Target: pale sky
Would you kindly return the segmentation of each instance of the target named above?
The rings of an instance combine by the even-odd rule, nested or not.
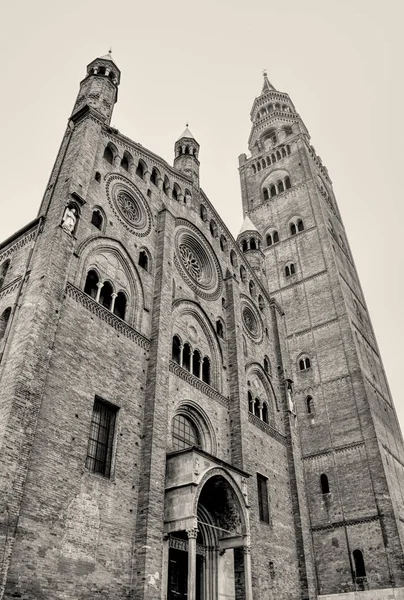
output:
[[[0,241],[35,217],[87,63],[112,48],[114,57],[123,74],[112,125],[172,163],[174,142],[188,123],[200,145],[201,185],[233,233],[237,234],[242,220],[238,173],[238,155],[247,151],[252,101],[261,91],[263,68],[267,69],[270,80],[277,89],[288,92],[311,135],[313,145],[329,171],[366,298],[399,417],[404,426],[404,399],[400,383],[404,322],[401,318],[401,302],[404,290],[402,240],[404,213],[402,188],[404,156],[403,96],[404,4],[401,0],[287,0],[250,0],[156,1],[122,0],[116,4],[106,0],[60,2],[39,0],[4,4],[1,22],[2,88],[0,107],[3,120],[0,159],[3,190],[0,217]]]

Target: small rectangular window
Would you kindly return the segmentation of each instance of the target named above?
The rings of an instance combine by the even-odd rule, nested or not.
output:
[[[257,473],[258,502],[259,506],[259,515],[260,521],[270,524],[269,506],[268,495],[267,482],[267,478]]]
[[[92,418],[87,453],[86,466],[91,472],[99,474],[109,478],[111,474],[111,468],[116,416],[118,409],[111,404],[101,399],[96,397],[93,408]]]

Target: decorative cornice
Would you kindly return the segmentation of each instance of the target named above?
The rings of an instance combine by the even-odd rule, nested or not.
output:
[[[345,445],[327,449],[322,451],[306,455],[302,457],[304,461],[305,460],[314,459],[323,456],[329,455],[335,453],[339,453],[352,450],[365,445],[365,441],[359,441],[349,444]]]
[[[328,530],[337,528],[342,527],[352,526],[361,524],[380,520],[381,517],[376,514],[353,519],[348,519],[325,524],[313,525],[311,528],[312,531]]]
[[[23,276],[19,276],[7,285],[0,290],[0,299],[4,298],[5,297],[14,291],[18,286]]]
[[[229,402],[228,398],[224,397],[216,390],[209,385],[198,378],[188,371],[183,368],[177,363],[171,360],[170,359],[169,366],[169,371],[188,383],[222,405],[223,406],[228,409],[229,407]]]
[[[320,324],[305,329],[287,336],[288,340],[293,338],[302,336],[309,332],[318,330],[324,328],[325,328],[339,321],[338,317],[334,318]]]
[[[93,299],[81,290],[69,282],[68,281],[66,288],[66,294],[92,313],[129,339],[130,339],[145,350],[149,350],[150,342],[149,340],[107,309]]]
[[[275,429],[251,413],[249,411],[248,416],[248,421],[257,427],[277,441],[281,443],[286,446],[287,444],[286,436],[285,436]]]
[[[18,239],[13,243],[5,250],[0,254],[0,263],[7,258],[16,251],[20,249],[35,238],[36,227],[28,232]]]
[[[305,393],[308,391],[324,387],[335,382],[344,380],[352,378],[350,373],[347,374],[343,375],[330,379],[327,381],[323,381],[319,383],[314,383],[304,387],[300,388],[295,387],[295,394]]]
[[[280,288],[276,290],[272,290],[270,293],[271,297],[273,294],[274,296],[282,291],[305,283],[305,282],[319,278],[323,276],[327,273],[327,269],[324,270],[312,275],[305,278],[300,279],[288,285],[281,287]]]

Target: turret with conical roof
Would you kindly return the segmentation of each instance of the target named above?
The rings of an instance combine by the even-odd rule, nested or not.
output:
[[[263,283],[267,288],[267,279],[265,276],[265,258],[261,248],[262,242],[262,236],[248,215],[246,215],[239,233],[237,237],[237,242],[241,250],[245,255],[251,266],[259,277],[260,277]]]
[[[117,100],[121,73],[114,60],[110,50],[109,53],[93,60],[87,67],[87,74],[80,84],[80,89],[72,114],[73,119],[87,109],[94,109],[101,119],[109,123],[111,119],[114,105]]]
[[[199,145],[190,131],[187,122],[186,128],[175,144],[175,150],[174,167],[188,176],[192,178],[193,183],[195,187],[199,187]]]

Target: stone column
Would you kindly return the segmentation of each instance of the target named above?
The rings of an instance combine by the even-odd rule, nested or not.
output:
[[[187,595],[187,600],[196,600],[196,541],[198,532],[197,528],[187,529],[188,541],[188,572]]]
[[[97,291],[97,295],[96,296],[95,301],[99,303],[100,299],[101,291],[104,284],[105,283],[99,282],[96,284],[98,289]]]
[[[246,545],[243,549],[244,557],[244,562],[245,596],[246,600],[253,600],[252,589],[251,561],[251,557],[250,546]]]
[[[161,589],[161,600],[166,600],[167,596],[168,579],[169,557],[169,537],[166,533],[163,537],[163,557],[162,566]]]
[[[114,311],[115,303],[117,296],[116,292],[115,294],[114,292],[112,295],[112,301],[110,311],[112,312]]]

